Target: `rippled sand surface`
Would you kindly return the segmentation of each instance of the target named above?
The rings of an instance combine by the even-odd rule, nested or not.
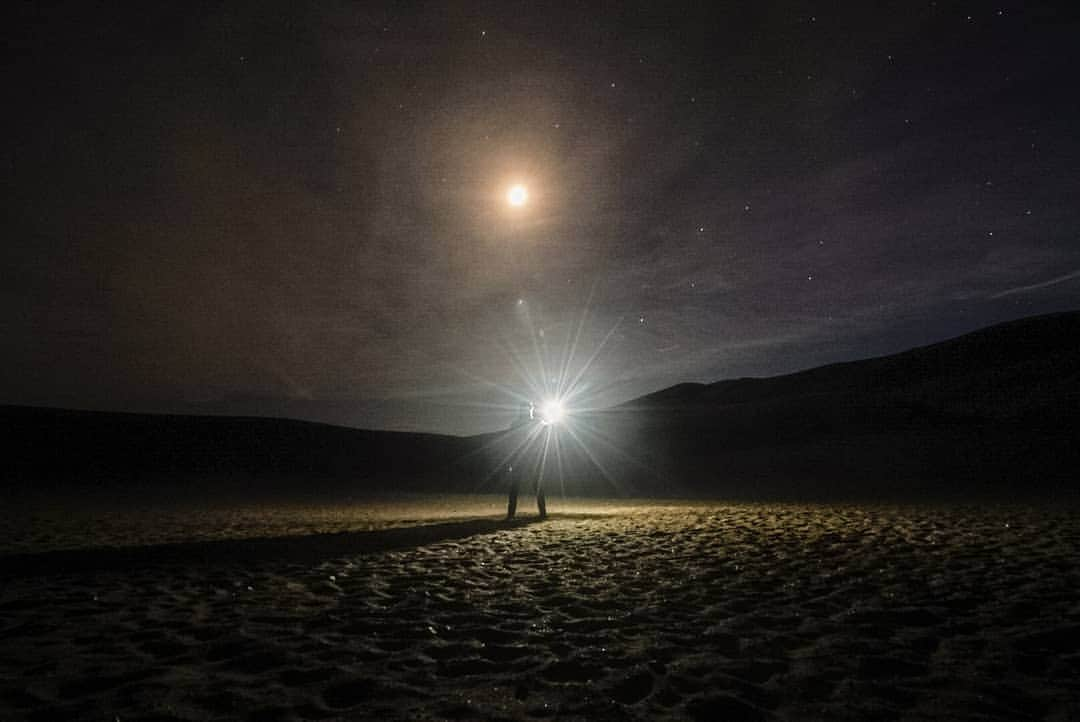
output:
[[[507,524],[497,519],[501,499],[412,500],[408,512],[382,510],[298,520],[283,510],[237,524],[229,534],[156,532],[137,537],[140,544],[186,541],[133,553],[57,552],[0,556],[0,719],[730,719],[1080,719],[1080,517],[1067,510],[976,508],[610,503],[581,506],[552,500],[553,517],[544,522]],[[308,534],[264,545],[234,539]]]

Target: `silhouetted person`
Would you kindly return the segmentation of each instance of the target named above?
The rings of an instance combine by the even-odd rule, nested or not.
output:
[[[506,471],[509,484],[509,492],[507,518],[512,519],[516,513],[518,496],[521,485],[535,478],[535,489],[540,518],[546,518],[546,502],[540,476],[540,442],[534,435],[533,426],[538,423],[534,405],[530,403],[519,407],[518,413],[508,431],[522,431],[525,436],[521,447],[508,462]]]

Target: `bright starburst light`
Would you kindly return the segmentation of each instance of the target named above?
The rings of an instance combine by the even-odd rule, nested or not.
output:
[[[644,468],[643,460],[637,460],[616,436],[611,413],[598,405],[598,397],[610,390],[610,382],[595,368],[602,352],[619,328],[620,320],[604,333],[587,332],[592,294],[576,323],[556,331],[559,324],[547,325],[538,317],[534,318],[528,299],[517,298],[513,304],[518,323],[508,326],[500,344],[517,372],[519,383],[509,385],[478,377],[461,368],[462,373],[476,381],[500,389],[507,397],[508,403],[490,406],[493,421],[510,417],[518,419],[508,428],[504,426],[493,434],[481,453],[488,455],[485,477],[476,480],[478,489],[511,466],[528,459],[531,478],[544,479],[550,491],[562,490],[565,497],[567,481],[571,481],[579,488],[608,489],[621,493],[625,492],[624,474],[615,469]],[[530,339],[524,347],[511,341],[515,337]],[[581,461],[584,457],[591,465],[592,471],[582,470]],[[574,467],[575,478],[568,480],[565,473]],[[521,409],[530,409],[522,421]],[[594,477],[592,473],[599,473],[605,481]]]
[[[559,423],[564,419],[565,413],[565,409],[562,403],[559,399],[548,399],[541,404],[540,411],[541,422],[546,425],[554,425]]]

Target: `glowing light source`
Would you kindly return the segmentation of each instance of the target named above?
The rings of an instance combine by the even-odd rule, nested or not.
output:
[[[511,187],[507,194],[507,200],[510,205],[517,207],[523,206],[528,200],[528,190],[522,185],[518,184]]]
[[[565,409],[562,403],[556,399],[550,399],[543,402],[540,408],[540,412],[541,422],[546,425],[552,425],[557,424],[565,418]]]

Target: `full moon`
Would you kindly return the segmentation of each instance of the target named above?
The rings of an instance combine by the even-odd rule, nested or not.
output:
[[[507,194],[507,199],[510,205],[517,207],[523,206],[528,201],[528,190],[522,185],[514,185],[509,190]]]

